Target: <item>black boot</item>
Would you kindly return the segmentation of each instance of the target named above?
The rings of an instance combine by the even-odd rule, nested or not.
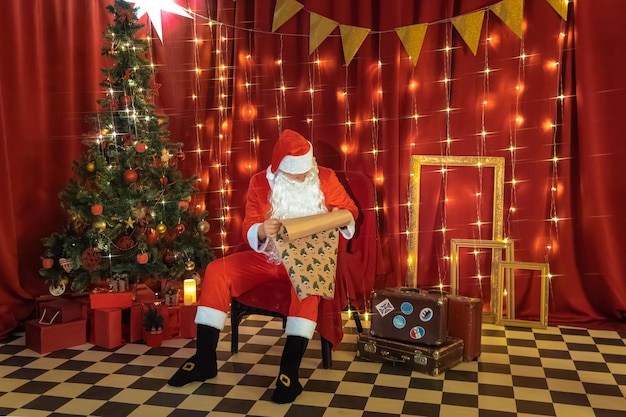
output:
[[[197,324],[197,353],[184,363],[168,382],[169,386],[180,387],[195,381],[204,381],[217,375],[217,367],[216,350],[220,331],[216,328],[205,325]]]
[[[308,343],[308,339],[300,336],[287,336],[281,360],[279,375],[276,382],[276,389],[270,400],[276,403],[281,404],[293,402],[298,395],[302,392],[302,385],[299,383],[298,376],[300,364]]]

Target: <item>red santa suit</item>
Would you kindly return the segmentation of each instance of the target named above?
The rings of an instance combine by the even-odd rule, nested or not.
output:
[[[264,220],[268,219],[272,210],[270,198],[275,170],[270,166],[266,171],[255,174],[250,181],[243,227],[243,234],[253,251],[238,252],[212,262],[207,267],[203,281],[198,310],[195,322],[223,330],[232,297],[236,297],[265,282],[276,280],[290,280],[283,265],[269,262],[265,252],[269,239],[261,244],[258,239],[258,229]],[[343,236],[349,239],[354,233],[355,220],[358,215],[358,209],[341,184],[333,170],[315,166],[311,169],[317,169],[326,208],[329,212],[335,209],[348,209],[353,217],[352,223],[340,230]],[[308,296],[300,302],[292,286],[291,303],[285,331],[286,335],[299,336],[311,339],[316,326],[320,296]]]

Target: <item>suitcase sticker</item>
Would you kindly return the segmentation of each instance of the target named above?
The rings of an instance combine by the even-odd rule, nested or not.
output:
[[[372,300],[373,307],[371,333],[375,336],[413,343],[419,343],[431,345],[439,345],[445,341],[447,336],[447,299],[443,296],[425,292],[412,288],[392,288],[373,292]]]

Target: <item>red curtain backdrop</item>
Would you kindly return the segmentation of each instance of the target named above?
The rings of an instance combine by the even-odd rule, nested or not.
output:
[[[522,40],[489,9],[497,0],[412,1],[402,0],[300,1],[304,8],[272,33],[275,1],[176,0],[194,12],[195,19],[163,14],[163,42],[153,38],[152,59],[159,71],[157,106],[169,117],[172,140],[184,142],[187,156],[181,169],[202,179],[195,204],[210,211],[211,241],[220,255],[239,243],[247,182],[251,174],[269,165],[272,145],[283,128],[298,130],[313,142],[318,163],[336,169],[361,171],[375,181],[378,219],[384,263],[376,280],[376,287],[404,285],[414,279],[407,275],[408,244],[412,234],[410,180],[412,155],[503,157],[505,162],[503,234],[515,243],[515,261],[549,263],[552,276],[549,297],[550,323],[616,328],[622,326],[626,300],[624,261],[626,221],[621,208],[626,181],[620,171],[626,148],[620,136],[624,126],[622,55],[617,47],[626,36],[620,29],[626,6],[622,0],[574,1],[566,21],[544,0],[524,0],[524,30]],[[72,162],[82,150],[81,137],[86,131],[85,116],[96,111],[96,99],[100,97],[101,68],[109,64],[99,55],[110,16],[105,9],[108,1],[58,0],[6,0],[0,18],[0,150],[1,193],[0,274],[0,303],[13,306],[19,319],[30,315],[33,297],[47,292],[40,274],[41,238],[61,228],[65,217],[57,196],[72,175]],[[416,282],[420,287],[449,286],[449,243],[452,238],[491,239],[493,169],[451,167],[444,176],[440,167],[424,168],[421,187]],[[349,65],[345,64],[339,27],[309,55],[309,18],[313,12],[339,23],[371,30]],[[488,277],[490,270],[490,255],[475,258],[465,249],[460,263],[462,290],[488,299]],[[521,318],[537,319],[539,305],[538,276],[520,271],[515,303]],[[472,53],[449,19],[483,9],[485,13],[476,55]],[[418,23],[429,23],[417,65],[412,64],[394,29]],[[145,16],[146,33],[157,36]],[[357,303],[367,308],[367,298]]]

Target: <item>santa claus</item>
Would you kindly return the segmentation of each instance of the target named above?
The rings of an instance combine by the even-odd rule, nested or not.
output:
[[[294,131],[285,129],[276,143],[273,151],[271,165],[264,171],[256,174],[251,178],[248,191],[243,229],[244,237],[254,251],[238,252],[209,263],[205,273],[195,321],[197,325],[197,352],[184,363],[167,383],[172,386],[182,386],[193,381],[202,381],[217,376],[216,349],[220,332],[226,323],[231,297],[236,297],[265,282],[276,280],[290,281],[273,241],[282,226],[281,219],[295,218],[337,210],[348,210],[352,216],[352,222],[339,230],[345,238],[350,239],[354,233],[358,209],[341,184],[332,170],[316,165],[311,143]],[[300,301],[292,287],[291,301],[285,329],[286,339],[272,401],[279,403],[291,402],[303,391],[298,379],[298,373],[303,354],[315,330],[320,298],[316,296],[309,296]]]

